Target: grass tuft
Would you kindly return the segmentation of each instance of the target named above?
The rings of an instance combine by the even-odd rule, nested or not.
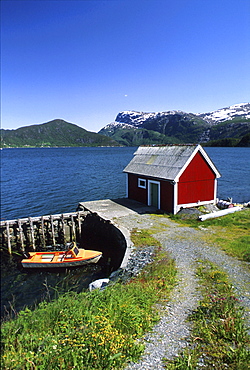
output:
[[[134,228],[131,232],[131,239],[133,243],[136,248],[141,249],[147,246],[155,246],[159,247],[161,246],[160,242],[155,239],[152,235],[152,230],[148,229],[138,229]]]
[[[175,266],[172,260],[158,246],[155,251],[154,262],[150,263],[138,276],[125,284],[117,283],[108,287],[102,291],[84,292],[80,293],[72,292],[62,295],[52,302],[42,302],[34,311],[27,308],[19,313],[17,317],[13,320],[3,323],[1,341],[2,369],[37,369],[42,370],[77,369],[86,370],[121,369],[130,361],[137,361],[140,357],[144,350],[144,344],[138,340],[144,333],[148,332],[159,319],[159,315],[156,309],[156,303],[165,300],[175,283]],[[154,239],[150,238],[149,232],[145,230],[140,233],[136,243],[142,246],[148,242],[152,245],[158,245]]]

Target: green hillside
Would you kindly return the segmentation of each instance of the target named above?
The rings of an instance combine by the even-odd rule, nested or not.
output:
[[[227,138],[215,140],[212,140],[202,145],[205,145],[203,146],[218,147],[250,147],[250,133],[247,134],[240,138]]]
[[[248,119],[236,118],[231,120],[225,121],[223,122],[213,126],[210,131],[210,140],[224,139],[231,138],[239,139],[248,134],[249,134],[250,130],[249,126],[250,122],[250,119]]]
[[[44,147],[79,146],[119,146],[119,144],[113,139],[103,135],[88,131],[76,125],[60,119],[56,119],[43,124],[38,124],[24,127],[13,130],[9,130],[1,129],[1,147]]]
[[[143,145],[164,144],[170,144],[175,143],[177,144],[181,142],[178,138],[174,137],[170,137],[153,130],[141,129],[131,128],[133,129],[122,129],[118,130],[112,135],[112,139],[113,139],[120,144],[124,146],[136,146]]]

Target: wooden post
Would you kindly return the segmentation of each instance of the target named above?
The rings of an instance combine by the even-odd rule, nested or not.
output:
[[[76,241],[75,225],[74,221],[73,214],[71,214],[71,218],[72,228],[72,241]]]
[[[36,250],[35,244],[34,229],[33,222],[31,217],[29,217],[30,228],[31,234],[32,244],[33,250]]]
[[[24,244],[24,238],[23,231],[21,223],[21,220],[19,219],[17,220],[18,224],[20,238],[21,246],[22,251],[25,251]]]
[[[62,227],[63,239],[63,243],[65,246],[66,242],[65,229],[64,214],[62,214],[61,217]]]
[[[7,240],[8,250],[9,254],[12,254],[11,245],[11,238],[9,226],[9,222],[7,220],[6,222],[6,226],[7,236]]]
[[[80,213],[78,210],[77,215],[78,226],[79,238],[79,242],[81,238],[81,224]]]
[[[45,237],[44,222],[44,218],[42,215],[41,219],[41,223],[42,235],[42,239],[43,247],[47,246],[46,245]]]
[[[55,240],[55,233],[53,221],[53,215],[51,215],[50,218],[51,224],[52,238],[53,246],[55,246],[56,245]]]

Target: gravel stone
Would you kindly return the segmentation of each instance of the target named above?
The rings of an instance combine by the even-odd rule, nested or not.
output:
[[[129,280],[133,277],[137,276],[144,267],[148,264],[153,261],[153,255],[155,247],[154,246],[148,247],[141,250],[133,250],[130,255],[128,262],[126,266],[123,270],[121,270],[119,274],[119,278],[125,281]]]
[[[249,263],[243,262],[229,256],[224,252],[215,246],[206,244],[202,238],[203,234],[211,231],[203,227],[198,230],[188,227],[181,226],[167,218],[163,217],[144,214],[145,215],[132,215],[121,217],[115,222],[131,231],[133,228],[144,229],[155,228],[154,236],[170,254],[176,263],[178,283],[171,293],[170,302],[161,309],[161,319],[151,332],[147,333],[143,339],[146,347],[144,354],[139,363],[130,363],[125,370],[164,370],[164,366],[162,362],[163,358],[171,359],[178,355],[188,344],[191,328],[191,323],[186,321],[187,317],[197,306],[201,298],[198,282],[195,274],[197,266],[198,260],[208,260],[218,265],[218,267],[226,272],[234,287],[236,294],[245,308],[246,313],[245,316],[246,326],[250,328],[250,280]],[[157,232],[159,224],[162,231]],[[129,267],[131,273],[133,268]]]

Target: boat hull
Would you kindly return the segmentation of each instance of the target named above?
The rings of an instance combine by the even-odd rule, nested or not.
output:
[[[92,263],[96,263],[100,260],[101,256],[100,254],[100,256],[94,257],[90,259],[86,260],[73,261],[61,262],[21,262],[23,267],[26,268],[61,268],[74,267],[86,265]]]
[[[21,262],[23,268],[30,268],[28,269],[35,268],[61,268],[76,267],[85,265],[90,264],[97,263],[102,256],[102,252],[80,249],[75,247],[69,251],[44,252],[31,252],[29,258],[23,259]],[[77,254],[74,253],[75,250]]]

